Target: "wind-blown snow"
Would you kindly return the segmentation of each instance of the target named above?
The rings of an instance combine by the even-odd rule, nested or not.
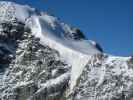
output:
[[[88,62],[90,58],[90,56],[99,53],[101,53],[90,41],[86,40],[82,40],[76,41],[65,38],[64,35],[65,32],[72,32],[71,28],[67,25],[59,21],[56,17],[49,15],[46,13],[39,15],[36,13],[35,9],[31,8],[28,6],[23,6],[10,2],[1,2],[0,5],[7,5],[5,10],[4,8],[3,11],[3,12],[8,13],[7,11],[11,11],[9,10],[11,9],[12,16],[11,14],[9,15],[13,18],[17,18],[20,21],[25,23],[30,28],[32,32],[35,36],[40,38],[42,44],[47,45],[52,48],[58,51],[63,60],[65,61],[72,66],[71,79],[71,90],[76,85],[76,81],[82,72],[83,69]],[[4,19],[5,16],[1,16],[0,19]],[[8,18],[5,19],[9,20]],[[3,13],[2,15],[4,15]],[[1,7],[2,9],[2,6]]]

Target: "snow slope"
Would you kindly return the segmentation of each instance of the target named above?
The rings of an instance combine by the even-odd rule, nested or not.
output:
[[[33,22],[33,26],[31,26],[33,30],[32,31],[35,36],[40,38],[43,45],[44,44],[45,44],[58,51],[59,51],[60,54],[63,60],[70,64],[72,66],[71,79],[71,90],[75,84],[77,79],[81,73],[84,66],[87,64],[90,57],[90,56],[95,54],[100,53],[91,43],[86,40],[78,41],[68,40],[64,38],[57,35],[56,34],[56,30],[48,29],[52,27],[46,24],[48,23],[44,21],[45,17],[46,16],[46,18],[52,16],[45,15],[39,18],[35,16],[34,15]],[[47,21],[51,20],[49,19],[50,20],[45,20]],[[58,35],[58,32],[57,33]]]
[[[76,81],[82,72],[83,69],[88,62],[91,56],[95,54],[101,53],[94,45],[94,43],[93,43],[88,40],[86,40],[82,39],[77,41],[66,38],[64,34],[67,32],[68,34],[72,34],[73,32],[72,28],[68,26],[69,25],[63,23],[55,17],[47,14],[48,13],[37,13],[35,9],[31,8],[28,6],[24,6],[10,2],[6,2],[2,1],[4,2],[0,2],[0,9],[2,9],[0,13],[0,20],[3,21],[3,20],[7,21],[16,19],[26,24],[31,30],[33,35],[39,38],[40,38],[42,44],[48,45],[50,47],[58,51],[63,60],[69,64],[71,67],[72,65],[71,78],[71,90],[72,90],[76,83]]]

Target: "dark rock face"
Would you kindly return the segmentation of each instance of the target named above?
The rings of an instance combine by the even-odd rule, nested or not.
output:
[[[130,59],[130,61],[133,65],[133,55]]]
[[[20,36],[21,38],[21,36],[24,31],[24,24],[21,23],[16,20],[15,20],[11,22],[0,22],[0,66],[1,64],[0,69],[2,70],[6,68],[7,68],[7,65],[8,67],[11,62],[13,58],[14,60],[15,55],[15,51],[17,46],[17,41]]]
[[[73,33],[72,34],[73,39],[78,40],[85,39],[85,37],[83,33],[84,32],[80,32],[82,31],[80,30],[76,28],[75,28]]]
[[[104,52],[101,46],[97,43],[96,42],[95,46],[99,51]]]
[[[23,34],[24,30],[24,24],[20,22],[16,21],[18,20],[14,20],[11,22],[1,22],[0,25],[1,28],[0,33],[0,41],[6,41],[10,39],[15,40],[16,39],[20,37],[18,36],[21,36]]]
[[[83,33],[84,32],[80,32],[82,31],[77,28],[73,28],[73,31],[70,33],[66,33],[64,34],[66,38],[74,40],[79,40],[86,39]]]

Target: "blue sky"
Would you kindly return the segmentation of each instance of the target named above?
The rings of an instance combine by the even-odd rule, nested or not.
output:
[[[15,1],[22,4],[27,4],[32,6],[41,10],[46,10],[50,12],[61,19],[62,20],[67,23],[77,27],[81,29],[85,34],[88,38],[96,41],[102,46],[105,52],[115,55],[119,55],[124,56],[133,55],[133,0],[9,0],[11,1]]]

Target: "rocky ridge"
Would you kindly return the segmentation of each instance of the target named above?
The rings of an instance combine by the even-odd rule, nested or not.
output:
[[[28,6],[24,6],[16,4],[12,2],[1,2],[0,17],[0,82],[0,100],[133,100],[133,88],[132,90],[133,83],[133,62],[132,57],[119,57],[110,55],[104,53],[102,49],[98,44],[91,40],[87,40],[83,33],[79,29],[71,27],[68,25],[61,22],[55,17],[48,14],[49,13],[42,14],[38,12],[34,9]],[[21,17],[18,15],[21,10]]]

